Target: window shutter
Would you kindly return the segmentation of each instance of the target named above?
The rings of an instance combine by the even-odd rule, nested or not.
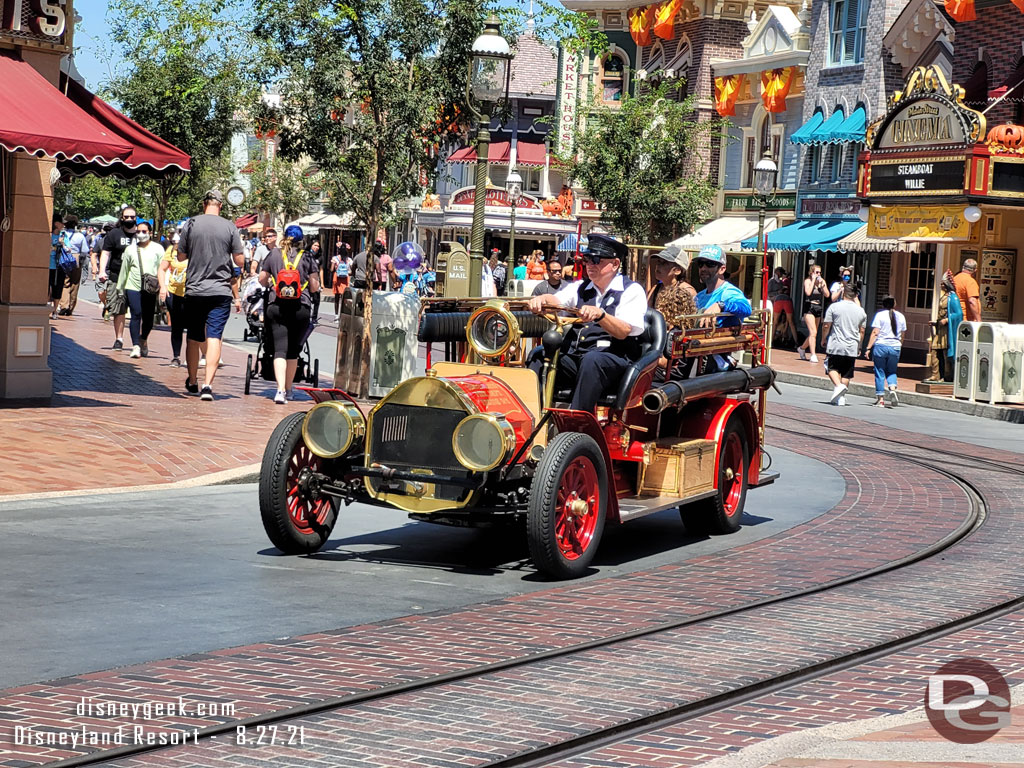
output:
[[[859,33],[860,0],[846,0],[844,25],[844,41],[843,62],[856,62],[858,53]]]

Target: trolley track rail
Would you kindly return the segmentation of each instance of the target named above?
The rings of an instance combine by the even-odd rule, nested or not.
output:
[[[931,462],[874,447],[870,450],[935,471],[961,486],[969,503],[969,514],[955,530],[920,551],[888,563],[820,584],[723,609],[703,613],[644,628],[443,674],[332,698],[199,729],[195,741],[201,741],[232,732],[241,725],[248,729],[282,723],[450,684],[644,638],[841,588],[924,561],[956,545],[983,525],[988,514],[983,496],[971,482]],[[943,636],[1024,606],[1024,597],[901,640],[856,652],[751,685],[597,731],[553,745],[534,749],[486,765],[490,768],[536,765],[587,751],[635,735],[727,707],[776,690]],[[46,764],[52,768],[99,765],[125,758],[172,749],[174,745],[138,744],[87,753]],[[868,450],[836,439],[771,425],[776,430],[827,443]]]

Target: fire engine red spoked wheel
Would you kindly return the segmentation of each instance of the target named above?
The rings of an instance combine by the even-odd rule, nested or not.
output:
[[[270,437],[262,461],[259,488],[259,497],[261,517],[266,532],[272,543],[285,554],[300,554],[316,551],[325,543],[333,528],[337,517],[337,503],[330,497],[313,498],[304,482],[308,473],[318,471],[323,460],[313,454],[304,444],[301,431],[304,413],[293,413],[282,420]]]
[[[718,489],[714,496],[681,508],[681,513],[688,529],[695,533],[725,534],[737,531],[740,527],[749,477],[750,451],[746,434],[739,420],[733,419],[728,422],[722,436],[718,467]]]
[[[548,445],[534,475],[528,508],[527,523],[528,544],[534,563],[541,572],[558,579],[576,578],[587,572],[597,550],[604,527],[607,505],[608,484],[607,471],[600,448],[592,438],[582,433],[568,432],[558,434]]]

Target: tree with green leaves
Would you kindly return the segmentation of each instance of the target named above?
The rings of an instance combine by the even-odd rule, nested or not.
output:
[[[466,101],[466,81],[472,43],[482,29],[489,5],[485,0],[350,0],[341,3],[318,0],[257,0],[257,38],[266,44],[260,58],[267,66],[266,81],[277,79],[281,95],[280,110],[265,109],[256,121],[281,132],[281,154],[293,158],[306,157],[320,168],[324,189],[337,212],[352,212],[364,225],[371,240],[400,200],[423,193],[420,178],[434,176],[438,149],[464,134],[471,111]],[[567,29],[594,30],[594,20],[550,7],[551,27],[563,35]],[[512,19],[523,17],[516,8],[503,8],[503,32],[512,41],[518,31]],[[364,342],[364,369],[368,371],[368,343]],[[369,375],[361,375],[362,387],[366,387]],[[371,303],[367,300],[367,332]]]
[[[250,178],[250,192],[246,206],[252,210],[267,214],[273,217],[281,217],[285,223],[297,218],[308,211],[309,203],[313,193],[312,185],[307,175],[308,163],[275,158],[269,161],[263,160],[253,163]]]
[[[712,137],[723,135],[726,123],[718,119],[697,122],[693,96],[681,101],[668,99],[664,88],[643,91],[639,95],[624,97],[618,108],[597,108],[584,126],[576,130],[575,156],[564,158],[570,174],[604,209],[603,220],[617,233],[636,243],[656,244],[688,232],[706,219],[712,208],[717,188],[710,179],[705,160]]]
[[[139,197],[149,194],[155,219],[162,222],[168,213],[194,215],[208,185],[227,181],[224,157],[236,126],[238,108],[254,99],[259,87],[252,78],[254,50],[250,40],[249,5],[241,0],[168,0],[155,4],[141,0],[110,0],[107,16],[112,40],[121,48],[126,68],[105,88],[129,117],[190,155],[192,172],[186,176],[180,174],[135,184]]]
[[[54,191],[55,206],[66,213],[73,213],[82,221],[103,215],[116,215],[122,202],[126,202],[126,189],[124,183],[114,178],[102,178],[90,175],[74,178],[60,184]]]

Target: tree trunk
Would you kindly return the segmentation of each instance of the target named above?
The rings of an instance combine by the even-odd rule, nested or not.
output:
[[[363,325],[360,360],[358,364],[359,376],[357,396],[364,399],[369,396],[368,390],[370,377],[371,353],[373,340],[371,331],[372,319],[372,308],[373,280],[376,267],[374,250],[378,217],[375,213],[371,213],[366,222],[367,229],[366,262],[366,286],[364,290]]]

